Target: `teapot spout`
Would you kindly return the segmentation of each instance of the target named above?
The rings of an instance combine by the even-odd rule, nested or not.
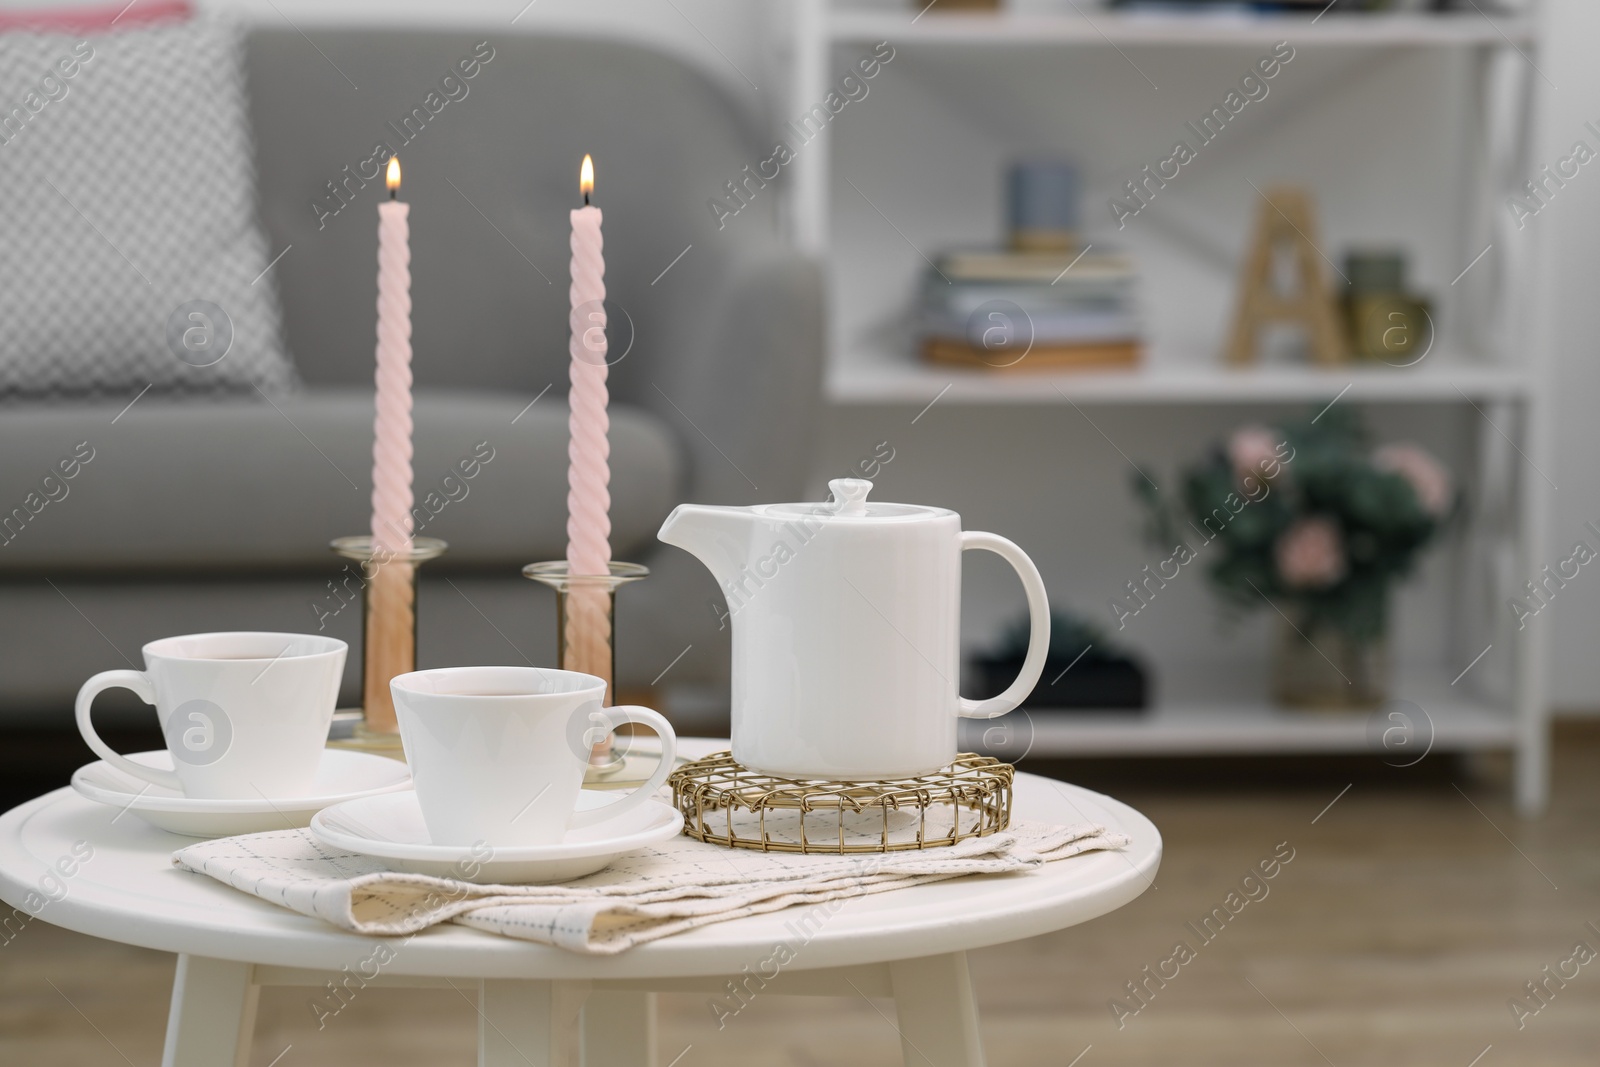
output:
[[[748,559],[750,539],[754,532],[756,520],[755,514],[750,508],[680,504],[667,518],[658,532],[658,539],[664,543],[684,549],[701,561],[713,574],[721,586],[735,578]]]

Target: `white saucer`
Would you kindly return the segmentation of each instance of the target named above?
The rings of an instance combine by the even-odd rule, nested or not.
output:
[[[311,795],[291,798],[223,799],[189,798],[167,787],[146,783],[100,760],[80,768],[72,775],[71,786],[87,799],[128,811],[157,827],[184,836],[217,837],[307,826],[315,812],[338,802],[409,788],[410,770],[404,763],[362,752],[330,749],[323,752]],[[173,767],[172,755],[164,749],[128,755],[133,762],[169,770]]]
[[[329,846],[381,859],[396,870],[487,884],[551,883],[569,880],[599,871],[621,854],[676,836],[682,828],[682,815],[670,805],[653,798],[643,804],[595,826],[571,830],[560,843],[534,846],[432,845],[414,790],[350,800],[323,810],[310,821],[311,834]],[[615,795],[595,790],[583,790],[576,808],[586,810],[613,801]]]

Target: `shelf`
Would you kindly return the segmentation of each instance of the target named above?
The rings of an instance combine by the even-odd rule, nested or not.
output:
[[[1487,366],[1450,352],[1439,352],[1414,368],[1357,366],[1334,370],[1295,366],[1231,368],[1195,356],[1183,360],[1156,351],[1143,366],[1133,370],[1057,372],[989,372],[922,364],[906,354],[885,350],[849,350],[828,369],[827,388],[830,400],[845,404],[929,404],[937,395],[940,403],[1064,404],[1069,402],[1127,404],[1308,402],[1334,398],[1349,386],[1342,399],[1400,403],[1476,402],[1523,397],[1531,388],[1530,376],[1523,369]]]
[[[920,16],[910,11],[834,11],[828,20],[829,36],[837,43],[872,43],[887,40],[894,44],[952,47],[1086,45],[1141,46],[1260,46],[1287,40],[1295,46],[1460,46],[1531,45],[1535,39],[1534,22],[1525,16],[1492,18],[1476,13],[1445,15],[1397,14],[1384,15],[1330,14],[1317,19],[1294,15],[1202,14],[1123,14],[1105,11],[1082,15],[1071,13],[930,13]]]
[[[1142,712],[1052,712],[1016,713],[993,721],[964,720],[961,724],[962,751],[986,752],[1015,762],[1025,751],[1036,758],[1079,757],[1282,754],[1370,754],[1405,762],[1422,749],[1380,748],[1386,718],[1359,712],[1344,714],[1286,711],[1257,696],[1234,699],[1177,699]],[[1506,710],[1439,682],[1431,684],[1400,684],[1395,693],[1424,709],[1433,726],[1432,753],[1511,748],[1516,739],[1515,718]],[[1417,729],[1415,742],[1426,741],[1426,729]],[[1004,733],[989,732],[1009,725]]]
[[[1542,272],[1522,248],[1453,289],[1496,238],[1502,175],[1532,173],[1541,163],[1522,131],[1550,125],[1537,65],[1542,42],[1582,32],[1576,4],[1521,3],[1516,14],[1373,14],[1131,13],[1090,0],[1008,0],[998,12],[947,12],[922,0],[814,0],[800,19],[792,99],[815,100],[844,60],[887,40],[918,84],[840,127],[795,194],[791,232],[827,267],[832,308],[824,389],[843,428],[879,425],[886,414],[913,422],[959,404],[960,444],[936,456],[939,477],[990,508],[1007,498],[994,473],[1013,459],[1012,440],[1033,442],[1077,404],[1098,432],[1101,414],[1137,417],[1153,449],[1180,456],[1220,418],[1239,421],[1346,404],[1377,406],[1384,422],[1415,420],[1474,466],[1462,478],[1489,502],[1474,545],[1451,564],[1477,582],[1500,583],[1506,559],[1528,560],[1549,520],[1550,488],[1521,469],[1521,462],[1548,464],[1549,345],[1528,343]],[[1127,251],[1140,259],[1148,358],[1136,369],[993,372],[924,364],[912,350],[923,263],[932,252],[995,242],[1006,159],[1052,150],[1091,160],[1088,188],[1105,193],[1146,163],[1188,108],[1283,40],[1312,58],[1274,114],[1167,206],[1152,226],[1127,234]],[[1448,325],[1436,350],[1411,369],[1361,363],[1334,369],[1279,363],[1237,369],[1218,362],[1236,293],[1231,265],[1252,224],[1249,185],[1265,176],[1314,180],[1330,204],[1324,220],[1334,246],[1380,240],[1404,248]],[[1382,716],[1304,714],[1279,707],[1266,695],[1265,668],[1234,664],[1236,678],[1177,677],[1163,670],[1157,705],[1145,714],[1048,712],[961,723],[962,747],[1011,759],[1032,756],[1381,755]],[[1464,665],[1404,677],[1395,694],[1426,709],[1435,728],[1432,752],[1513,750],[1517,808],[1534,815],[1548,796],[1548,734],[1535,654],[1510,656],[1500,653],[1453,689],[1448,683]],[[1079,566],[1127,535],[1121,526],[1078,514],[1077,497],[1066,493],[1026,514],[1036,531],[1075,522],[1092,529],[1088,542],[1056,547],[1055,568]],[[1477,633],[1488,609],[1470,598],[1442,600],[1455,571],[1430,578],[1430,617]],[[1086,460],[1067,472],[1077,487],[1118,475]],[[1476,680],[1509,691],[1488,700],[1465,690]],[[1169,634],[1169,658],[1204,654]],[[1011,741],[985,746],[985,734],[1010,726]],[[1414,174],[1445,176],[1417,192]]]

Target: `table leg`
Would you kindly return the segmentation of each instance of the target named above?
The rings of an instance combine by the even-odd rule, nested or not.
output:
[[[899,961],[890,965],[892,987],[896,1003],[905,1067],[984,1067],[977,1008],[964,951],[946,955]]]
[[[578,1067],[580,1013],[590,985],[586,982],[535,980],[486,979],[481,982],[479,1012],[479,1067]]]
[[[656,998],[654,993],[630,991],[597,991],[590,994],[583,1006],[582,1062],[585,1067],[658,1067],[655,1056],[656,1034]]]
[[[251,964],[182,954],[178,958],[161,1067],[247,1067],[260,988],[251,981]]]

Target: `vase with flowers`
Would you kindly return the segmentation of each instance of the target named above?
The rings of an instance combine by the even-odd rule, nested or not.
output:
[[[1300,708],[1332,709],[1373,707],[1384,702],[1388,681],[1387,632],[1393,589],[1457,513],[1460,498],[1448,472],[1432,455],[1413,443],[1391,443],[1374,448],[1357,414],[1349,408],[1330,408],[1317,417],[1278,426],[1245,425],[1181,474],[1179,498],[1170,501],[1141,478],[1133,483],[1149,514],[1148,535],[1157,547],[1187,546],[1192,555],[1205,560],[1209,581],[1226,606],[1240,612],[1271,606],[1283,617],[1272,671],[1274,695],[1282,705]]]

